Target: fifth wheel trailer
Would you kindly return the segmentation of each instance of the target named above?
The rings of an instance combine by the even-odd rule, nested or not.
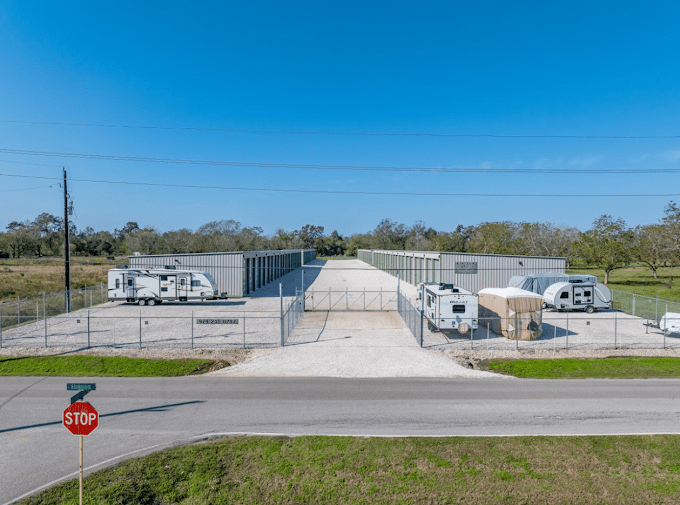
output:
[[[609,290],[603,283],[587,283],[559,282],[548,287],[543,295],[545,304],[558,310],[583,310],[588,313],[592,313],[599,309],[609,309],[611,305],[611,295]]]
[[[108,270],[108,301],[115,301],[123,300],[141,305],[153,305],[166,301],[187,301],[194,300],[215,299],[219,296],[218,287],[213,278],[206,272],[188,270],[166,269],[139,269],[117,268]],[[226,292],[221,297],[226,299]]]

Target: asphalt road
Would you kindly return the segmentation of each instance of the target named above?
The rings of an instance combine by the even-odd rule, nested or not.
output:
[[[591,434],[680,433],[680,380],[529,380],[421,379],[226,378],[194,377],[169,379],[100,378],[90,379],[3,377],[0,381],[0,504],[8,503],[39,488],[78,473],[78,440],[61,425],[61,413],[69,403],[66,382],[97,382],[97,390],[86,398],[100,411],[100,427],[85,439],[85,466],[90,471],[175,444],[200,439],[212,434],[245,433],[300,435],[427,436],[577,435]]]

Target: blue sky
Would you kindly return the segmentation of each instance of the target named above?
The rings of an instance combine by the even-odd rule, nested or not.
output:
[[[275,192],[85,183],[84,179],[229,187],[405,193],[548,194],[679,194],[678,173],[598,174],[596,170],[680,170],[680,138],[550,138],[545,136],[680,137],[678,2],[344,2],[338,5],[325,2],[114,2],[37,2],[4,0],[0,10],[0,174],[60,177],[62,164],[69,172],[78,228],[112,229],[131,221],[165,230],[197,227],[212,220],[234,219],[246,226],[261,226],[268,235],[280,228],[293,231],[310,222],[344,234],[371,230],[385,217],[411,225],[419,219],[438,230],[454,230],[456,225],[502,220],[552,222],[587,229],[595,218],[607,212],[633,225],[657,222],[671,197],[451,197]],[[48,212],[59,215],[64,207],[56,181],[0,176],[0,227]],[[304,169],[301,165],[561,170],[565,173],[466,173]],[[235,166],[133,161],[128,157],[238,162],[264,166]],[[124,157],[123,161],[38,155],[33,152],[70,153]],[[451,134],[501,136],[470,137]]]

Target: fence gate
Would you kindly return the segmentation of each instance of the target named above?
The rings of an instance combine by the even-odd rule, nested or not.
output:
[[[306,291],[304,296],[305,300],[305,311],[359,311],[363,312],[370,311],[376,312],[397,311],[397,291],[353,290],[336,291],[330,290],[316,290],[312,289]]]

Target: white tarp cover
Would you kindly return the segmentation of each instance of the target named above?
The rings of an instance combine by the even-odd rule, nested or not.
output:
[[[597,283],[597,277],[592,275],[582,274],[584,275],[572,275],[556,272],[549,272],[519,276],[512,276],[508,283],[508,287],[514,287],[529,291],[543,295],[548,287],[553,284],[560,282],[568,282],[572,283],[579,282],[584,282]]]
[[[662,331],[666,331],[668,333],[675,333],[680,332],[680,313],[674,313],[668,312],[663,315],[659,322],[659,327]]]
[[[488,326],[494,333],[504,335],[507,339],[532,340],[539,338],[542,332],[542,315],[543,297],[533,292],[513,287],[506,288],[487,288],[479,291],[479,325]],[[517,332],[515,325],[519,328]]]

